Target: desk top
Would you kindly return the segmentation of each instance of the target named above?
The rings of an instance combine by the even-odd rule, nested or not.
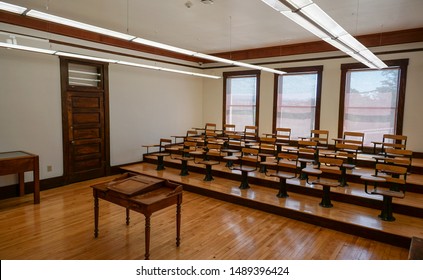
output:
[[[36,155],[23,151],[11,151],[9,152],[1,152],[0,155],[0,160],[5,159],[10,159],[20,157],[28,157],[28,156],[32,157]]]

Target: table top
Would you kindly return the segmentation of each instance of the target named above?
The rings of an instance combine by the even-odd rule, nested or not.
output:
[[[24,151],[11,151],[9,152],[4,152],[0,153],[0,160],[5,159],[10,159],[20,157],[36,156],[35,155]]]

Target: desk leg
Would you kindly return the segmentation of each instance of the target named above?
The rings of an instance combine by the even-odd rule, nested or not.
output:
[[[177,231],[176,234],[176,246],[179,247],[180,245],[180,239],[181,221],[181,202],[178,201],[176,208],[177,219],[176,224]]]
[[[98,196],[96,190],[93,190],[94,194],[94,237],[97,238],[98,236],[98,225],[99,219],[98,221],[99,215],[99,201]]]
[[[130,209],[128,208],[126,208],[126,225],[129,225],[130,221]]]
[[[150,223],[151,217],[151,215],[145,215],[145,260],[149,260],[149,255],[150,239],[151,221]]]
[[[25,194],[24,176],[24,172],[20,172],[18,173],[19,187],[19,196],[24,196]],[[35,195],[35,192],[34,193]]]
[[[40,202],[40,189],[39,176],[40,178],[39,171],[39,157],[37,156],[34,160],[34,172],[33,170],[34,178],[34,204],[39,204]]]

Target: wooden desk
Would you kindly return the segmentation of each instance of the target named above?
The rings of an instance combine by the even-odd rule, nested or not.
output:
[[[19,182],[19,195],[22,196],[25,194],[24,177],[24,172],[33,171],[34,189],[34,204],[40,204],[40,195],[39,172],[39,156],[34,154],[22,151],[12,151],[10,152],[6,152],[0,153],[0,175],[18,174]]]
[[[98,237],[99,207],[99,198],[116,204],[126,208],[126,223],[128,226],[130,220],[129,215],[130,210],[144,214],[145,218],[145,259],[149,260],[150,237],[151,223],[150,225],[151,216],[154,212],[176,204],[176,246],[179,247],[180,243],[181,204],[182,202],[182,186],[159,179],[142,175],[130,174],[128,173],[110,182],[90,186],[93,188],[94,204],[94,238]]]

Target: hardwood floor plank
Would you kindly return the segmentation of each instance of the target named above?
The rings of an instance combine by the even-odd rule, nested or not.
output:
[[[150,259],[182,259],[186,260],[203,259],[223,259],[227,260],[248,259],[406,259],[408,255],[407,249],[386,244],[343,233],[242,206],[184,191],[182,211],[181,247],[175,247],[175,209],[171,206],[152,215]],[[138,213],[132,212],[130,226],[125,225],[125,208],[100,200],[100,213],[99,236],[96,240],[93,236],[93,199],[90,185],[112,179],[110,177],[88,181],[48,190],[42,192],[43,202],[35,206],[30,195],[0,201],[0,256],[1,260],[20,259],[79,259],[83,260],[100,259],[124,260],[144,258],[144,216]]]

